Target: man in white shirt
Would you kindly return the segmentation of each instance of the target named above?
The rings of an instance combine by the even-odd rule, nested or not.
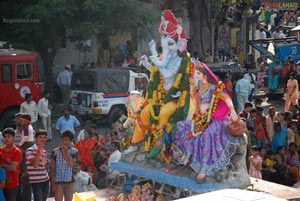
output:
[[[33,129],[36,130],[37,128],[37,124],[38,116],[36,102],[32,100],[32,95],[31,93],[27,93],[26,95],[25,93],[25,102],[22,103],[20,107],[20,113],[25,114],[29,114],[31,118],[31,121]]]
[[[259,36],[260,38],[258,39],[263,39],[263,40],[267,39],[266,33],[264,29],[265,28],[260,28],[260,32]],[[266,42],[262,42],[262,46],[265,48],[267,48],[267,43]]]
[[[280,33],[280,38],[286,38],[286,34],[284,34],[283,27],[281,26],[279,27]]]
[[[43,97],[39,100],[38,105],[38,115],[40,116],[42,124],[42,129],[47,131],[47,140],[51,140],[52,138],[51,118],[51,112],[49,108],[48,107],[50,95],[50,92],[45,91],[43,94]]]
[[[272,35],[274,36],[271,36],[275,39],[280,38],[281,37],[281,33],[279,27],[275,27],[275,30]]]
[[[116,141],[112,141],[114,142],[111,142],[110,146],[111,154],[109,157],[108,163],[108,167],[110,167],[111,164],[111,163],[116,162],[117,162],[121,159],[120,144],[120,143]],[[119,172],[115,170],[113,170],[110,168],[109,169],[107,177],[109,179],[113,179],[118,176]]]

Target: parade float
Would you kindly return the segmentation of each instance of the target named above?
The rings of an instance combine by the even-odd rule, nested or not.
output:
[[[154,40],[149,43],[151,54],[149,58],[145,56],[141,57],[142,63],[151,72],[146,96],[144,100],[139,92],[129,93],[128,120],[124,123],[124,127],[134,126],[133,133],[130,137],[130,144],[124,143],[127,149],[123,151],[121,161],[111,164],[110,168],[126,173],[129,177],[133,175],[150,180],[163,186],[173,186],[176,190],[174,197],[178,197],[181,189],[187,189],[192,192],[202,193],[227,188],[246,188],[250,183],[246,167],[246,152],[247,138],[244,133],[246,125],[239,118],[235,111],[231,100],[224,89],[224,85],[204,63],[193,63],[186,52],[187,43],[185,31],[178,23],[177,19],[171,11],[165,10],[162,15],[159,30],[161,41],[162,53],[158,56]]]

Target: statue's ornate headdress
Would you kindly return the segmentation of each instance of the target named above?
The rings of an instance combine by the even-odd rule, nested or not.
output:
[[[185,30],[179,25],[177,20],[173,13],[169,10],[165,10],[161,18],[161,23],[159,27],[159,31],[160,35],[167,35],[177,41],[180,53],[181,51],[182,53],[185,49],[186,50],[187,43]]]

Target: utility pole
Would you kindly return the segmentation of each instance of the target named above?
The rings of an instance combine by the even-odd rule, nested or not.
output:
[[[245,11],[242,14],[242,19],[240,31],[240,44],[239,59],[239,63],[242,67],[244,66],[247,54],[247,34],[248,36],[247,27],[248,22],[247,17],[247,15]]]

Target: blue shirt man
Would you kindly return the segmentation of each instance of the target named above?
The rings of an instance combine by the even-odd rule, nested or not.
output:
[[[72,115],[70,115],[70,113],[69,109],[65,108],[64,111],[64,116],[63,116],[58,119],[56,124],[56,128],[61,135],[64,131],[69,130],[71,131],[74,136],[75,134],[75,127],[79,126],[80,124],[80,123],[76,117]]]
[[[56,81],[57,83],[60,87],[65,86],[69,86],[71,85],[72,73],[71,69],[71,65],[67,64],[65,67],[65,70],[59,73]]]
[[[59,74],[56,81],[59,86],[61,90],[62,99],[63,105],[65,108],[68,107],[70,99],[70,89],[72,76],[71,65],[69,65],[69,64],[65,66],[65,70],[59,73]]]

